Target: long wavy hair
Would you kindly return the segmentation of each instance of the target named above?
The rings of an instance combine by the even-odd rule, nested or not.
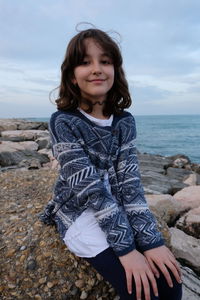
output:
[[[81,31],[76,35],[72,38],[68,45],[64,59],[64,60],[61,66],[61,82],[59,88],[59,97],[55,101],[57,105],[57,109],[66,111],[71,110],[75,110],[79,105],[81,100],[81,92],[78,85],[73,84],[72,80],[74,77],[74,69],[81,64],[85,56],[86,52],[84,40],[88,38],[92,38],[108,53],[112,60],[114,67],[114,82],[112,88],[108,91],[106,100],[103,111],[103,116],[109,116],[114,113],[118,115],[122,113],[124,109],[130,107],[132,103],[128,87],[128,84],[122,66],[122,57],[119,48],[117,44],[108,34],[101,30],[91,28],[93,29],[89,29]],[[84,102],[89,106],[86,112],[91,113],[93,109],[92,103],[88,100],[84,98]]]

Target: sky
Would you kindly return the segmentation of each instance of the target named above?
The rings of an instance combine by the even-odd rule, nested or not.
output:
[[[123,65],[131,94],[133,103],[129,110],[135,115],[163,115],[186,114],[200,114],[200,0],[194,0],[91,0],[0,0],[0,118],[35,117],[49,117],[56,109],[53,99],[49,101],[49,93],[60,84],[60,67],[63,60],[67,45],[71,38],[77,33],[76,27],[79,22],[91,23],[96,27],[109,33],[111,37],[117,41],[120,46],[123,58]],[[78,30],[90,28],[89,24],[79,24]]]

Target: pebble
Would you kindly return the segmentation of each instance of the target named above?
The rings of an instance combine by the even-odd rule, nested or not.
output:
[[[37,266],[36,260],[32,259],[28,261],[27,265],[27,269],[30,270],[35,270]]]
[[[27,247],[25,246],[21,246],[20,249],[20,251],[24,251]]]
[[[83,287],[85,283],[84,282],[83,280],[79,280],[75,281],[75,283],[76,287],[81,288]]]
[[[88,294],[86,293],[88,292],[82,291],[80,298],[81,299],[87,299]]]

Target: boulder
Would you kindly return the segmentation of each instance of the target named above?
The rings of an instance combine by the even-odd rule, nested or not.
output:
[[[141,177],[142,183],[144,187],[145,193],[160,194],[173,194],[178,191],[182,189],[187,186],[187,185],[175,179],[171,179],[171,178],[165,175],[160,174],[155,172],[149,171],[145,172],[143,172],[141,173]]]
[[[192,172],[192,171],[180,168],[175,168],[169,167],[167,170],[167,175],[171,178],[173,178],[177,180],[183,181],[187,179],[191,174],[194,174],[194,172]]]
[[[172,226],[179,217],[185,212],[185,208],[181,206],[181,203],[175,200],[172,195],[167,194],[153,195],[148,194],[144,196],[146,197],[146,198],[150,208],[157,218],[159,216],[160,218],[170,226]]]
[[[46,137],[41,137],[36,139],[35,141],[38,145],[38,148],[41,149],[50,149],[51,147],[50,137],[48,136]]]
[[[190,187],[186,187],[180,191],[174,194],[174,199],[175,199],[181,203],[181,205],[185,207],[186,209],[191,208],[195,208],[200,206],[200,186],[188,186]]]
[[[185,300],[199,300],[200,290],[200,279],[190,268],[186,267],[181,267],[182,276],[183,284],[183,295],[182,299]]]
[[[2,140],[7,141],[12,141],[16,142],[33,140],[33,141],[39,138],[44,137],[48,138],[49,136],[49,132],[46,130],[14,130],[12,131],[2,131],[1,134]]]
[[[178,228],[182,230],[186,233],[193,236],[198,239],[200,239],[200,206],[197,208],[195,208],[191,210],[184,215],[177,221],[176,226]]]
[[[156,172],[163,174],[165,173],[165,169],[172,163],[172,160],[169,158],[163,156],[150,154],[144,153],[138,153],[138,157],[140,168],[140,169],[145,171],[152,170],[157,170]]]
[[[33,158],[38,159],[41,164],[46,163],[50,160],[46,154],[41,154],[36,151],[35,151],[38,147],[37,143],[31,142],[18,142],[20,143],[14,142],[4,141],[0,143],[0,166],[3,167],[15,165],[17,165],[24,160],[27,161],[33,159]]]
[[[183,154],[179,154],[175,155],[167,157],[169,159],[172,161],[171,166],[177,168],[183,168],[189,165],[190,165],[191,161],[190,161],[189,157]]]
[[[10,130],[24,130],[35,129],[44,130],[48,129],[48,123],[46,122],[39,122],[29,121],[25,119],[0,119],[0,133],[1,131]]]
[[[188,235],[182,231],[176,228],[171,228],[169,229],[171,234],[171,244],[172,250],[175,256],[187,265],[197,272],[200,273],[200,240]]]

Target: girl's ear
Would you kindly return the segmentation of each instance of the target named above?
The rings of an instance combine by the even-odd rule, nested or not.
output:
[[[75,77],[73,76],[72,80],[71,80],[74,85],[78,84],[77,83],[77,81]]]

